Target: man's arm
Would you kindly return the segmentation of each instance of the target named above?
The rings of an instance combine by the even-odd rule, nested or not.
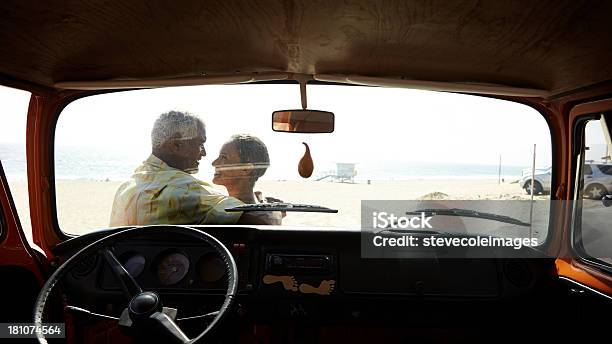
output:
[[[236,224],[264,225],[281,225],[281,218],[273,215],[274,212],[243,212],[242,215]]]
[[[205,213],[205,218],[199,223],[204,224],[232,224],[255,225],[281,225],[281,216],[276,216],[275,212],[226,212],[225,209],[245,204],[239,199],[212,192],[201,187],[198,202],[202,212]]]

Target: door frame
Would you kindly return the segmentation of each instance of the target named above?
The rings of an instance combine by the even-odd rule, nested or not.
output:
[[[581,256],[575,250],[572,244],[573,240],[573,223],[574,219],[573,208],[568,205],[570,216],[567,216],[564,224],[565,232],[562,249],[556,262],[557,272],[560,278],[564,278],[591,288],[612,297],[612,275],[607,271]],[[567,158],[569,170],[566,181],[568,200],[573,200],[576,190],[576,175],[579,166],[575,163],[575,157],[574,148],[582,142],[576,142],[575,127],[580,120],[586,117],[598,113],[612,111],[612,98],[578,104],[570,110],[569,115],[568,136],[570,149],[567,150]]]
[[[41,286],[45,281],[47,273],[47,266],[44,254],[40,248],[30,245],[23,231],[4,170],[0,160],[0,225],[2,232],[0,235],[0,265],[5,266],[11,266],[24,269],[32,273]]]

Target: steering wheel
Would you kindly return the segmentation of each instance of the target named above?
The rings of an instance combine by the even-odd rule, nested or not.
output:
[[[103,317],[117,320],[120,326],[129,327],[136,334],[154,334],[158,340],[162,336],[168,337],[166,342],[193,344],[200,342],[217,327],[233,303],[237,288],[237,266],[229,250],[219,241],[209,234],[197,229],[185,226],[171,225],[156,225],[131,228],[116,232],[94,242],[81,250],[66,261],[51,275],[42,288],[36,300],[33,317],[35,326],[39,329],[42,325],[45,307],[49,296],[58,282],[74,267],[85,258],[93,254],[101,253],[110,267],[113,274],[117,279],[124,295],[130,300],[119,319],[113,317],[101,315]],[[144,291],[122,265],[114,254],[111,248],[118,242],[140,235],[155,234],[169,234],[167,233],[183,235],[205,242],[215,249],[220,256],[224,264],[228,283],[224,301],[219,311],[200,316],[187,318],[191,319],[199,317],[214,316],[214,318],[198,336],[192,339],[188,338],[175,322],[176,309],[162,307],[161,296],[153,291]],[[37,333],[38,342],[43,344],[48,342],[41,333]],[[93,314],[85,310],[73,307],[78,310]]]

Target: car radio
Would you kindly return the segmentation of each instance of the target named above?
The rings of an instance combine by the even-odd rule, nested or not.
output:
[[[320,274],[327,274],[333,271],[333,256],[328,254],[291,254],[269,253],[266,256],[266,262],[265,267],[266,273],[279,273],[296,272]]]

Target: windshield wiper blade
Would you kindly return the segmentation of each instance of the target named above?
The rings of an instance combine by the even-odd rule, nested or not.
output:
[[[430,217],[437,216],[452,216],[469,217],[485,219],[517,225],[529,227],[531,225],[518,219],[508,216],[491,213],[482,212],[468,209],[452,208],[448,209],[442,208],[433,208],[429,209],[425,209],[408,212],[405,213],[408,215],[419,215],[422,213],[426,216]]]
[[[250,211],[273,211],[314,212],[333,213],[337,213],[338,210],[316,205],[286,203],[278,202],[272,203],[246,204],[230,208],[226,208],[225,211],[229,212]]]

